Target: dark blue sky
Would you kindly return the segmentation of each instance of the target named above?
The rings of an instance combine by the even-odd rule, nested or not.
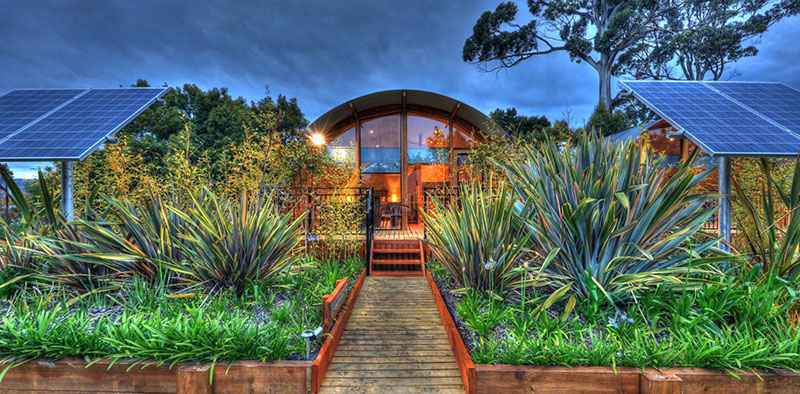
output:
[[[296,96],[309,121],[347,99],[380,90],[403,88],[429,90],[457,98],[487,113],[495,108],[516,107],[523,114],[547,115],[550,120],[560,119],[570,110],[573,125],[584,123],[597,99],[596,73],[588,65],[571,63],[564,53],[531,59],[511,70],[486,74],[461,61],[461,48],[479,14],[495,7],[500,0],[478,1],[210,1],[22,1],[0,0],[0,95],[14,88],[75,87],[109,87],[127,85],[141,77],[156,85],[194,83],[202,87],[228,87],[232,95],[253,99],[263,98],[267,84],[272,95]],[[783,21],[762,37],[759,56],[741,61],[735,68],[743,74],[737,79],[780,81],[800,89],[800,23],[796,17]],[[31,165],[13,166],[19,175]],[[523,3],[520,11],[527,13]]]

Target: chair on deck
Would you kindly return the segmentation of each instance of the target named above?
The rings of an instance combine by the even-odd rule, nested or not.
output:
[[[402,222],[402,218],[407,211],[408,207],[399,203],[387,203],[381,206],[380,219],[380,228],[387,229],[400,229]]]

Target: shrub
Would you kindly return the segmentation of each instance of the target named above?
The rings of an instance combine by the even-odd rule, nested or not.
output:
[[[761,263],[764,271],[772,273],[792,281],[797,281],[800,275],[800,159],[795,160],[794,171],[791,187],[787,194],[773,178],[769,164],[765,159],[761,159],[759,163],[767,184],[761,189],[761,210],[757,209],[752,201],[737,180],[733,180],[734,188],[738,201],[742,206],[746,217],[738,220],[749,222],[751,226],[739,225],[745,238],[748,251],[757,263]],[[776,209],[779,204],[786,208],[785,212],[781,212]],[[782,219],[786,219],[786,227],[780,226]]]
[[[101,252],[95,255],[100,264],[110,264],[115,270],[137,275],[149,281],[167,279],[162,276],[169,273],[168,269],[164,271],[162,261],[174,264],[184,260],[185,256],[179,247],[179,232],[181,228],[181,217],[169,207],[179,207],[181,203],[179,194],[174,192],[170,201],[151,193],[150,199],[135,203],[127,199],[105,198],[109,206],[108,216],[117,219],[118,223],[80,221],[81,229],[90,236],[93,242]]]
[[[449,206],[434,197],[432,213],[423,213],[432,253],[445,268],[459,286],[482,291],[502,292],[506,284],[512,279],[508,274],[513,264],[518,262],[523,253],[523,248],[528,238],[514,226],[513,206],[515,202],[508,188],[502,187],[493,192],[483,191],[477,185],[461,187],[458,206]]]
[[[560,250],[545,271],[557,286],[570,285],[573,292],[584,299],[600,292],[610,299],[626,298],[629,290],[655,282],[667,281],[678,282],[689,266],[701,268],[721,259],[700,256],[708,252],[723,253],[714,246],[718,240],[708,240],[692,248],[687,247],[687,240],[692,238],[714,211],[702,205],[713,196],[692,191],[711,171],[695,174],[691,169],[694,155],[667,180],[656,156],[641,144],[631,140],[617,145],[608,142],[596,132],[583,132],[577,136],[575,148],[560,148],[551,142],[542,143],[540,149],[526,149],[521,162],[501,164],[521,201],[516,210],[530,236],[531,249],[541,256],[547,256],[554,250]]]
[[[238,205],[206,189],[192,195],[188,210],[170,209],[181,218],[181,241],[178,245],[187,259],[180,264],[169,264],[172,268],[186,275],[187,280],[214,290],[230,289],[240,295],[251,281],[271,279],[296,259],[295,249],[299,243],[301,232],[299,228],[305,213],[292,222],[290,214],[280,215],[270,194],[261,203],[249,201],[246,193],[242,193]]]

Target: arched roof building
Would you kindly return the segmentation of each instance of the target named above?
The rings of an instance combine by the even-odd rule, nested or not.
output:
[[[419,211],[423,209],[426,189],[456,185],[468,164],[467,155],[475,141],[479,140],[490,124],[487,116],[476,109],[456,99],[435,93],[417,90],[389,90],[369,94],[349,100],[331,109],[309,125],[309,134],[316,143],[326,145],[330,152],[340,161],[352,163],[359,173],[363,187],[373,187],[378,227],[404,229],[420,224]]]

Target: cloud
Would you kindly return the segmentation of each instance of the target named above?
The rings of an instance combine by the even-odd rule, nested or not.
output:
[[[255,100],[264,96],[267,84],[272,94],[296,96],[309,121],[348,99],[379,90],[404,88],[429,90],[457,98],[486,113],[496,108],[516,107],[524,114],[546,115],[552,120],[561,118],[570,109],[576,125],[587,119],[597,99],[597,75],[588,65],[571,63],[565,53],[536,57],[510,70],[485,74],[461,60],[461,48],[479,14],[496,6],[499,0],[461,2],[457,1],[224,1],[65,1],[58,0],[26,1],[0,0],[0,38],[0,94],[13,88],[72,87],[97,87],[127,85],[141,77],[156,85],[194,83],[202,87],[228,87],[231,94]],[[742,61],[737,67],[745,79],[770,79],[800,87],[797,62],[800,48],[788,42],[800,33],[800,26],[795,19],[782,22],[763,37],[760,56]]]

